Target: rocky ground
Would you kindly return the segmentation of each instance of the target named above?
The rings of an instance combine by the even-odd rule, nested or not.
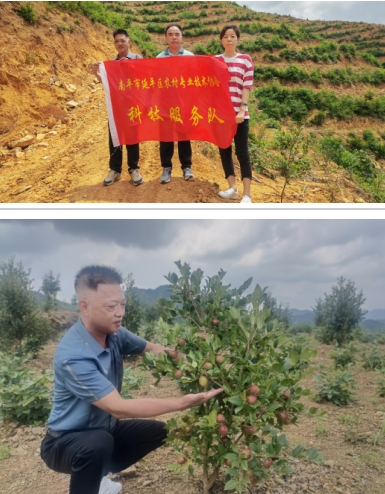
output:
[[[385,411],[385,399],[376,395],[377,373],[363,370],[358,362],[353,368],[357,382],[356,401],[345,408],[326,403],[317,406],[310,397],[303,398],[304,407],[318,406],[326,412],[324,422],[304,416],[299,419],[297,426],[288,426],[285,430],[290,445],[302,444],[307,447],[317,446],[324,455],[323,465],[317,465],[296,459],[290,461],[296,473],[283,478],[274,477],[263,485],[250,487],[249,492],[255,494],[309,494],[313,493],[328,494],[332,493],[347,494],[385,494],[385,469],[383,460],[385,452],[385,441],[384,432],[377,445],[373,443],[374,436],[381,430]],[[12,424],[3,424],[0,430],[0,444],[9,450],[9,457],[0,461],[0,485],[2,493],[29,494],[50,494],[54,491],[58,494],[68,494],[69,476],[50,471],[41,460],[39,454],[40,443],[45,433],[44,427],[18,427]],[[192,479],[185,475],[179,477],[168,471],[167,465],[176,461],[176,455],[170,447],[164,447],[154,452],[127,471],[112,477],[123,484],[123,493],[151,493],[155,489],[160,494],[198,494],[201,490],[198,471]],[[148,373],[146,383],[133,396],[169,397],[177,395],[179,391],[173,382],[165,379],[155,388],[153,376]],[[53,341],[46,346],[33,366],[35,370],[49,368],[57,343]],[[330,353],[331,347],[317,344],[318,355],[312,367],[316,370],[319,364],[331,365]],[[222,475],[212,490],[213,494],[223,494],[224,480]],[[307,376],[303,381],[304,385],[314,390],[313,376]],[[171,419],[172,413],[159,418],[163,420]]]

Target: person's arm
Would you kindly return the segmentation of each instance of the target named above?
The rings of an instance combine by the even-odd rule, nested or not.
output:
[[[123,399],[119,394],[117,390],[115,390],[99,400],[93,402],[93,405],[103,410],[118,419],[135,418],[148,418],[153,417],[167,413],[172,412],[185,410],[194,406],[197,406],[205,403],[215,396],[221,393],[224,389],[221,388],[197,394],[189,394],[179,398],[151,398]]]
[[[249,100],[250,88],[243,88],[242,94],[241,98],[240,109],[236,117],[236,123],[238,124],[243,122],[245,114],[248,101]],[[242,105],[242,103],[244,103],[247,105]]]
[[[91,64],[92,73],[95,75],[99,82],[103,82],[102,81],[99,70],[99,65],[103,62],[95,62]]]

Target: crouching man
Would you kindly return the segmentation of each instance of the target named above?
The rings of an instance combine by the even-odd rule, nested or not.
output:
[[[120,483],[111,481],[107,476],[108,472],[116,473],[122,471],[162,445],[166,436],[165,423],[148,418],[171,412],[183,410],[205,403],[223,390],[220,389],[168,399],[152,398],[124,399],[120,396],[123,374],[123,355],[134,354],[141,355],[151,350],[155,355],[166,352],[166,347],[146,341],[121,326],[122,319],[125,312],[125,297],[121,287],[122,279],[119,273],[112,268],[101,266],[87,266],[78,273],[75,280],[75,289],[80,310],[80,319],[68,331],[59,343],[54,358],[54,388],[53,407],[47,423],[47,433],[41,445],[41,457],[51,470],[71,475],[69,494],[117,494],[122,488]]]

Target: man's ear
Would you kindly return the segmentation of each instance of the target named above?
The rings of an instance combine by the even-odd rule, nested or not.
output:
[[[80,311],[86,315],[87,315],[88,311],[89,304],[87,300],[88,299],[81,298],[78,303]]]

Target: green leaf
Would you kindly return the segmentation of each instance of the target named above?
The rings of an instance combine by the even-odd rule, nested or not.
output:
[[[239,406],[243,406],[244,404],[240,397],[236,396],[233,396],[229,398],[228,401],[229,402],[235,405]]]
[[[311,357],[312,351],[310,348],[304,348],[301,353],[300,359],[302,360],[300,361],[307,361]]]
[[[300,456],[303,452],[305,450],[304,446],[300,445],[299,445],[295,447],[292,452],[291,455],[296,458]]]
[[[275,363],[271,368],[271,372],[275,374],[279,373],[281,370],[281,364],[279,363]]]
[[[279,403],[272,403],[268,408],[267,412],[272,412],[281,407],[282,405]]]
[[[235,469],[232,468],[228,469],[226,473],[228,474],[226,475],[234,476],[238,476],[239,474],[239,472]]]
[[[292,352],[294,353],[290,354],[290,359],[291,363],[293,366],[298,362],[299,358],[299,356],[297,352]]]
[[[292,366],[292,364],[290,358],[286,358],[286,359],[282,367],[282,371],[284,371],[289,370]]]
[[[230,314],[234,319],[238,319],[240,318],[240,314],[238,310],[235,307],[231,306],[230,309]]]
[[[233,479],[229,481],[225,484],[224,490],[231,490],[235,489],[238,483],[236,480]]]
[[[228,459],[232,461],[237,461],[239,456],[234,453],[228,453],[225,455],[225,459]]]
[[[216,423],[217,416],[217,412],[215,409],[211,411],[208,416],[208,422],[210,427],[214,427]]]

